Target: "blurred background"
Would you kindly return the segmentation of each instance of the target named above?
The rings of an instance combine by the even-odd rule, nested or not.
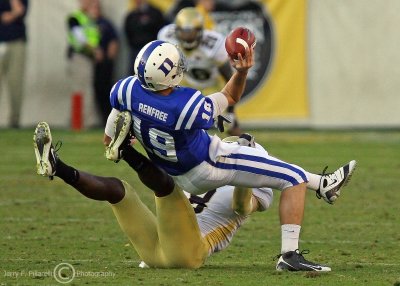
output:
[[[398,28],[400,24],[400,1],[394,0],[379,1],[375,0],[307,0],[217,1],[209,15],[215,24],[214,29],[226,35],[232,28],[239,26],[249,27],[257,37],[257,59],[255,67],[250,75],[246,94],[237,108],[237,113],[242,125],[246,127],[290,127],[351,129],[356,128],[398,128],[400,124],[400,97],[397,93],[400,89],[400,54],[398,50],[400,39]],[[72,93],[68,79],[70,75],[79,73],[79,66],[70,67],[67,55],[68,39],[67,15],[79,8],[80,0],[36,0],[29,3],[25,19],[27,39],[26,48],[25,74],[21,79],[23,94],[20,121],[16,127],[32,127],[39,121],[46,120],[52,127],[71,128],[73,113]],[[118,38],[118,49],[114,65],[113,81],[128,75],[134,60],[130,55],[129,41],[124,26],[128,13],[146,1],[130,0],[100,0],[102,15],[109,20],[114,27]],[[193,1],[151,0],[147,3],[160,10],[165,18],[165,23],[172,22],[175,11],[181,7],[193,5]],[[0,128],[10,127],[10,106],[9,87],[2,83],[0,101]],[[90,112],[85,108],[97,109],[89,95],[85,95],[84,101],[86,117],[83,128],[102,127],[102,120],[99,112]],[[0,58],[3,53],[3,40],[0,40]],[[0,73],[0,81],[4,82],[5,76]]]

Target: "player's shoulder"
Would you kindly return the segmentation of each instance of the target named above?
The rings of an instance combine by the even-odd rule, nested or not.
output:
[[[129,76],[119,79],[113,86],[110,92],[111,95],[121,93],[126,90],[129,85],[131,86],[140,85],[140,81],[138,79],[136,75],[132,76]]]
[[[180,96],[181,99],[182,97],[190,99],[191,97],[196,96],[196,97],[201,95],[201,92],[196,89],[189,87],[182,86],[178,86],[174,88],[174,92],[176,96]]]
[[[177,40],[175,36],[176,25],[174,24],[168,24],[160,29],[157,35],[157,39],[160,40],[167,41],[176,44],[177,42]]]

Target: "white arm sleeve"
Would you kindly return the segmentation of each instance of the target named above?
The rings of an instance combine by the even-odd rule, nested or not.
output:
[[[114,108],[113,108],[108,117],[107,122],[105,128],[105,134],[111,138],[113,138],[115,134],[114,127],[114,122],[117,116],[120,112],[120,111]]]
[[[222,114],[226,109],[228,106],[228,100],[224,94],[220,92],[216,92],[218,93],[214,93],[208,96],[211,100],[213,102],[213,106],[214,114],[213,113],[214,118],[217,118],[217,116]]]

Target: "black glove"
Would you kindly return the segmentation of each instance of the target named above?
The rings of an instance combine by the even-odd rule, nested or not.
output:
[[[226,117],[222,115],[218,115],[217,118],[216,125],[217,129],[221,132],[224,132],[224,121],[228,123],[232,123],[232,121]]]

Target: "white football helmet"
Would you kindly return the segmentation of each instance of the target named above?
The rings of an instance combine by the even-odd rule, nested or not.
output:
[[[154,91],[164,90],[165,89],[176,86],[180,83],[183,78],[184,71],[186,70],[186,60],[180,49],[176,46],[170,43],[164,41],[156,40],[145,45],[140,51],[135,59],[134,68],[135,73],[144,88]]]

